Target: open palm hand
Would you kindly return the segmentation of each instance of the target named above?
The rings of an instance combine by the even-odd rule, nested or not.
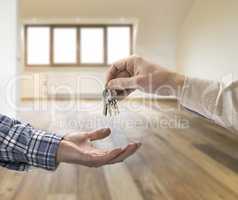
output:
[[[109,164],[113,164],[124,161],[124,160],[137,151],[137,149],[142,145],[139,143],[130,143],[127,147],[123,148],[117,148],[110,150],[105,150],[97,148],[93,146],[92,141],[103,139],[110,135],[111,131],[110,129],[102,129],[91,132],[83,133],[72,133],[65,136],[60,145],[57,156],[57,162],[64,162],[78,164],[90,167],[98,167]]]

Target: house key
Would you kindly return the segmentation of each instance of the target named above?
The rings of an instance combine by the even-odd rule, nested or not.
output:
[[[119,114],[119,111],[117,103],[118,101],[116,97],[117,94],[115,90],[113,90],[105,89],[103,92],[103,102],[104,106],[103,111],[104,116],[108,116],[106,115],[110,114],[108,115],[112,116],[112,113],[114,113],[114,115]]]

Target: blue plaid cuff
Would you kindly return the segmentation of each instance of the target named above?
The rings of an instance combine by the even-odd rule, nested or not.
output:
[[[62,139],[62,137],[52,133],[53,134],[41,130],[35,129],[28,124],[17,121],[5,116],[0,115],[0,166],[6,167],[10,169],[21,171],[27,170],[32,166],[42,168],[48,170],[54,170],[57,168],[58,164],[56,160],[57,153],[60,142]]]
[[[27,150],[26,154],[27,160],[29,165],[46,169],[47,170],[54,170],[57,168],[58,164],[56,160],[57,153],[60,142],[63,138],[54,134],[47,133],[43,131],[37,130],[32,136],[27,146]]]

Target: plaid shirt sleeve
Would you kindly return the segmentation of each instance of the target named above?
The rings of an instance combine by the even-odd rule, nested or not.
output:
[[[48,170],[55,170],[59,164],[56,161],[56,156],[58,147],[62,137],[52,133],[48,133],[41,130],[35,129],[28,124],[19,122],[8,117],[0,114],[0,166],[8,168],[14,170],[23,171],[27,170],[32,166],[42,168]]]

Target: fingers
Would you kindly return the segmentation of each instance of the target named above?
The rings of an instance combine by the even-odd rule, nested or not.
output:
[[[123,151],[123,149],[119,148],[112,150],[108,152],[103,155],[99,156],[97,156],[93,159],[95,159],[94,162],[96,162],[92,165],[95,167],[99,167],[105,165],[112,160],[119,156]]]
[[[139,87],[138,84],[137,77],[132,77],[128,78],[120,78],[114,79],[108,82],[107,87],[110,89],[122,90],[133,89],[137,89]]]
[[[115,158],[106,164],[113,164],[124,161],[127,158],[133,154],[140,148],[141,144],[142,143],[131,143],[133,144],[129,144],[124,150],[124,151]]]
[[[126,97],[135,90],[133,89],[127,89],[125,90],[116,90],[117,96],[117,100],[122,100]],[[126,78],[128,77],[129,79],[130,75],[127,71],[123,71],[118,73],[110,79],[111,81],[111,79]],[[108,88],[107,85],[106,87]],[[108,85],[108,82],[107,83]]]
[[[108,70],[106,74],[106,84],[111,80],[115,78],[116,76],[117,78],[118,70],[115,65],[112,65]]]
[[[97,156],[93,159],[95,159],[91,165],[93,167],[99,167],[104,165],[113,164],[124,161],[127,158],[133,154],[138,150],[141,145],[140,143],[133,143],[131,144],[130,144],[126,147],[124,149],[118,148],[120,149],[115,149],[109,152],[104,155]]]
[[[117,100],[122,100],[126,97],[129,96],[133,91],[134,93],[134,89],[128,89],[124,90],[116,90],[117,94]]]
[[[122,72],[126,72],[130,76],[133,74],[134,70],[134,66],[136,58],[136,56],[130,56],[130,57],[123,59],[120,60],[112,64],[112,65],[109,69],[106,76],[106,83],[107,83],[111,80],[119,76],[117,75]]]
[[[110,135],[111,131],[109,128],[103,128],[105,129],[100,129],[87,134],[87,138],[91,140],[92,141],[102,139],[108,137]]]
[[[126,62],[123,60],[121,60],[117,62],[113,64],[112,64],[107,73],[106,78],[106,83],[107,83],[111,80],[117,77],[118,77],[118,75],[122,72],[126,72]]]
[[[110,68],[109,69],[106,76],[106,86],[110,80],[117,78],[130,77],[131,75],[126,70],[120,71],[114,66],[116,65],[114,65]]]

